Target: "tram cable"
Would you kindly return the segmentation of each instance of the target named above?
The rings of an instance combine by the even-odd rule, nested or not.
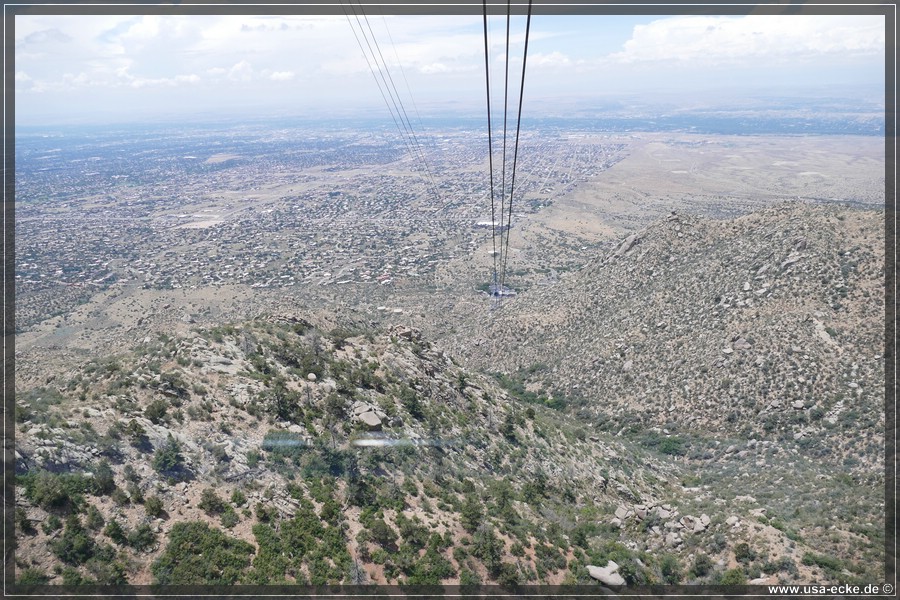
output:
[[[483,0],[485,69],[487,105],[488,145],[489,172],[491,207],[491,223],[493,250],[492,254],[493,260],[493,283],[491,288],[492,294],[497,293],[497,287],[498,283],[496,231],[495,200],[492,137],[491,108],[490,95],[490,79],[488,33],[487,0]]]
[[[509,213],[507,224],[506,250],[503,259],[501,270],[501,291],[505,282],[505,276],[509,253],[509,248],[510,234],[512,222],[512,208],[515,185],[515,180],[519,143],[519,138],[521,127],[521,121],[528,46],[532,7],[532,0],[529,0],[526,27],[524,47],[519,100],[513,161],[509,202]]]
[[[515,141],[510,179],[508,202],[506,197],[507,159],[507,137],[508,125],[507,121],[509,76],[509,51],[511,8],[511,0],[507,0],[506,50],[505,57],[504,90],[503,140],[502,151],[499,238],[499,253],[497,246],[496,196],[494,188],[494,178],[490,92],[489,49],[488,33],[487,0],[483,1],[485,63],[489,154],[489,169],[491,200],[491,212],[493,255],[494,260],[492,294],[499,303],[505,292],[505,278],[508,264],[509,248],[511,233],[516,171],[520,136],[522,110],[532,7],[532,0],[529,0],[527,16],[516,126]]]
[[[359,16],[354,8],[351,0],[349,7],[356,21],[356,28],[342,0],[341,5],[358,45],[366,60],[367,65],[375,80],[383,99],[400,134],[408,151],[413,158],[422,162],[426,175],[422,177],[428,188],[429,182],[431,189],[439,204],[441,201],[440,194],[420,144],[407,114],[401,97],[398,91],[385,61],[379,45],[361,3],[357,2],[366,24],[364,28]],[[360,33],[368,48],[367,53],[360,39]],[[366,29],[370,32],[367,36]]]

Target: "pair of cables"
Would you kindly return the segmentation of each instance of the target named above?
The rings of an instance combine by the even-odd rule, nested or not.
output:
[[[410,119],[405,106],[387,64],[363,6],[360,0],[355,1],[359,12],[354,7],[353,0],[348,0],[349,11],[342,0],[341,5],[348,22],[387,107],[407,150],[414,159],[420,161],[425,173],[424,182],[434,196],[437,204],[441,204],[440,194],[424,151]],[[421,128],[421,118],[416,107],[392,37],[385,20],[384,24],[394,51],[396,61],[406,85],[406,89]]]
[[[492,107],[490,91],[491,87],[487,0],[483,0],[485,69],[487,108],[489,172],[491,205],[493,257],[493,295],[501,299],[505,289],[505,280],[508,262],[517,163],[528,46],[532,8],[532,0],[529,0],[525,33],[514,148],[510,173],[510,185],[507,197],[506,179],[507,173],[507,154],[509,71],[509,53],[511,10],[511,1],[507,0],[506,34],[504,76],[503,131],[501,174],[501,189],[499,197],[500,224],[497,228],[497,195],[494,184]]]

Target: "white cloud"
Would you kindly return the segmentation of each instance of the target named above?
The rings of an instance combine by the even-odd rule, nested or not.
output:
[[[92,81],[88,74],[83,72],[78,73],[80,74],[75,75],[68,73],[63,77],[64,81],[70,85],[76,87],[80,87],[90,85]]]
[[[245,60],[241,60],[229,69],[228,74],[228,78],[234,81],[246,82],[251,80],[253,76],[253,70],[251,64]]]
[[[183,84],[193,84],[201,82],[200,76],[194,74],[188,75],[180,75],[175,77],[165,78],[132,78],[130,82],[130,86],[137,89],[148,87],[174,87]]]
[[[461,73],[475,70],[477,66],[463,63],[455,64],[448,64],[441,62],[434,62],[432,63],[419,65],[417,69],[420,73],[428,75],[450,73]]]
[[[66,43],[73,41],[72,38],[61,31],[57,28],[52,28],[32,32],[22,38],[19,43],[28,44]]]
[[[652,62],[687,62],[712,65],[771,60],[780,62],[829,56],[856,55],[882,55],[884,51],[884,17],[807,15],[751,15],[739,18],[716,16],[686,16],[661,19],[648,24],[635,26],[631,38],[625,43],[622,51],[608,56],[612,61],[623,63]]]
[[[563,67],[572,65],[572,61],[569,57],[562,53],[557,51],[546,54],[530,54],[527,62],[527,66],[540,67]]]
[[[161,32],[160,28],[162,17],[155,15],[145,15],[136,20],[129,28],[118,37],[119,40],[127,43],[130,42],[143,43],[154,39],[160,36]]]
[[[295,73],[291,71],[276,71],[269,74],[269,78],[273,81],[289,81],[295,77]]]
[[[28,82],[33,80],[26,72],[22,71],[16,71],[15,76],[15,82],[19,83],[23,83]]]

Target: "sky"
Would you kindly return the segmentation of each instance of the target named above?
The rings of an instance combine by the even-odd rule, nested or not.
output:
[[[15,15],[15,103],[17,124],[116,122],[174,118],[200,119],[219,115],[279,114],[295,116],[391,116],[378,85],[378,62],[387,84],[393,83],[406,109],[427,117],[459,112],[477,114],[485,107],[485,65],[482,16],[362,16],[342,13],[329,16],[185,16]],[[884,92],[884,16],[750,15],[742,16],[683,16],[533,15],[527,55],[525,95],[530,114],[621,97],[666,98],[689,107],[712,99],[760,94],[789,95],[805,90],[856,90],[877,97]],[[506,17],[490,18],[490,63],[492,104],[502,103],[506,42]],[[509,59],[510,107],[516,103],[524,46],[525,16],[513,16],[510,25]]]

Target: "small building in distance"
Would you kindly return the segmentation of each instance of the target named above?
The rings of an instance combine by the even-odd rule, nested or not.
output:
[[[503,224],[503,225],[487,220],[485,221],[479,221],[474,224],[474,228],[494,228],[502,230],[509,229],[509,224]]]
[[[489,287],[489,293],[491,296],[502,297],[513,297],[517,295],[515,290],[504,285],[498,284],[491,284]]]

